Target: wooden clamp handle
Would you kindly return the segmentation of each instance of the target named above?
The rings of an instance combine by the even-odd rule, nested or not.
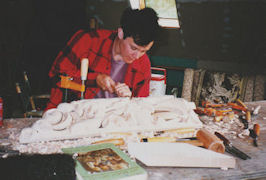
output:
[[[198,130],[198,131],[196,135],[198,140],[199,139],[202,142],[204,147],[208,149],[216,152],[223,153],[225,152],[225,147],[222,141],[217,137],[216,136],[205,129],[202,129]]]

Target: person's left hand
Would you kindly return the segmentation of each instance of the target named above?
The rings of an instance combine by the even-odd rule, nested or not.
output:
[[[132,93],[129,88],[125,83],[117,83],[115,87],[115,92],[118,96],[119,97],[131,97]]]

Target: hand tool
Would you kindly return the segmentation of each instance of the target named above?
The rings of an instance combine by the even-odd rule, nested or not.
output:
[[[19,99],[20,97],[22,108],[23,106],[24,117],[26,117],[27,107],[23,104],[26,104],[26,101],[22,94],[21,88],[19,83],[17,83],[15,84],[16,88],[16,91],[19,96]]]
[[[216,152],[223,153],[225,152],[225,148],[223,142],[213,134],[208,131],[205,129],[202,129],[198,130],[196,134],[198,140],[199,139],[203,144],[203,145],[205,148]]]
[[[240,99],[236,99],[236,103],[243,107],[244,108],[248,109],[248,108]]]
[[[257,143],[258,137],[260,133],[260,128],[259,124],[254,124],[253,129],[249,129],[250,133],[250,137],[254,138],[253,139],[253,143],[256,148],[258,145]]]
[[[31,90],[31,88],[28,77],[26,71],[23,72],[24,76],[25,84],[26,84],[25,88],[27,91],[29,98],[29,100],[31,104],[32,110],[36,111],[36,107],[34,102],[33,97]]]
[[[246,154],[235,147],[233,145],[226,137],[218,132],[215,132],[215,135],[222,140],[224,145],[225,145],[225,149],[226,151],[227,152],[233,155],[234,156],[238,157],[244,160],[252,158]]]
[[[4,147],[0,147],[0,158],[5,158],[9,156],[13,156],[18,155],[21,153],[17,150],[14,150],[8,149]]]
[[[196,130],[194,129],[196,128],[188,127],[186,128],[182,128],[174,129],[170,129],[162,131],[160,132],[163,133],[167,133],[165,132],[180,134],[194,134]]]
[[[125,142],[123,138],[118,138],[114,139],[107,139],[93,142],[92,144],[98,144],[107,143],[111,143],[115,145],[120,146],[125,144]]]
[[[230,102],[232,103],[227,103],[228,106],[231,106],[231,108],[237,110],[241,111],[245,111],[246,113],[247,109],[248,108],[246,108],[241,105],[236,104],[238,103],[234,103]]]
[[[252,115],[258,115],[259,111],[261,108],[260,104],[259,106],[258,106],[252,111]]]
[[[88,58],[83,58],[81,62],[81,76],[82,84],[83,88],[85,86],[85,82],[87,78],[88,69],[88,65],[89,61]],[[84,99],[84,95],[85,87],[83,91],[81,91],[81,99]]]
[[[249,123],[246,119],[246,116],[242,115],[240,115],[239,118],[242,123],[243,123],[244,127],[244,129],[248,129],[249,127]]]
[[[208,116],[224,116],[233,111],[230,109],[218,110],[214,108],[204,108],[198,107],[194,110],[195,112],[196,113],[200,115],[203,115],[204,114]]]
[[[186,143],[191,144],[197,146],[203,146],[203,143],[201,141],[197,140],[197,138],[196,137],[184,138],[168,137],[152,137],[150,138],[143,138],[142,137],[141,142],[168,142],[177,143],[181,142],[182,143]]]
[[[76,82],[73,81],[73,78],[65,74],[64,75],[60,75],[61,80],[60,85],[61,88],[64,88],[64,97],[63,101],[66,102],[68,101],[68,89],[76,90],[81,92],[81,99],[85,98],[84,97],[85,87],[85,81],[87,78],[88,69],[88,65],[89,63],[87,58],[83,58],[81,62],[81,78],[82,84],[80,84]]]
[[[246,115],[246,120],[249,122],[251,122],[251,115],[250,111],[246,111],[245,117]]]
[[[206,101],[202,101],[202,106],[206,108],[219,108],[227,106],[224,104],[213,104],[210,102]]]

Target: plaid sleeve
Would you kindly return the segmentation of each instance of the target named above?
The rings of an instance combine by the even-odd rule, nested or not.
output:
[[[50,99],[47,105],[46,110],[57,107],[58,104],[62,102],[63,92],[63,91],[60,87],[60,75],[67,75],[73,77],[73,81],[79,83],[81,82],[80,77],[80,62],[83,57],[86,57],[87,51],[90,45],[90,39],[91,39],[87,32],[81,30],[77,32],[76,32],[68,42],[64,49],[60,51],[55,60],[53,64],[49,73],[49,77],[52,78],[54,84],[52,89],[51,90],[51,94]]]
[[[151,77],[151,69],[150,62],[147,56],[144,56],[142,60],[143,64],[141,65],[142,69],[139,73],[141,72],[142,75],[137,77],[142,77],[141,79],[133,76],[132,79],[138,82],[137,83],[133,88],[132,92],[134,97],[145,97],[149,96],[150,83]],[[134,82],[133,84],[135,84]]]
[[[77,32],[74,35],[67,44],[65,48],[61,51],[59,53],[55,60],[49,73],[49,76],[52,78],[59,75],[60,74],[66,74],[72,77],[80,77],[80,62],[83,57],[86,57],[88,48],[89,48],[91,39],[87,32],[81,30]],[[83,42],[87,41],[86,42],[86,43]]]

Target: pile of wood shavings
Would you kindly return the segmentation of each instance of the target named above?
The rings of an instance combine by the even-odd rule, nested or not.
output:
[[[151,131],[147,132],[143,131],[138,133],[136,132],[121,134],[120,133],[114,134],[101,134],[101,136],[90,137],[78,139],[54,141],[40,142],[23,144],[19,143],[19,137],[21,129],[34,123],[38,119],[25,119],[12,119],[6,120],[4,128],[0,129],[1,135],[3,142],[8,142],[8,146],[12,146],[11,149],[18,150],[22,153],[36,153],[43,154],[62,153],[62,148],[65,148],[81,146],[86,146],[90,145],[94,142],[114,138],[123,138],[125,142],[125,146],[119,147],[122,149],[127,149],[127,143],[132,142],[140,142],[141,137],[153,137],[159,134],[156,132]],[[160,136],[171,136],[178,135],[174,132],[163,133],[165,134],[160,134]],[[192,136],[192,134],[181,134],[177,136],[180,138]]]
[[[125,145],[119,147],[124,150],[128,149],[127,148],[127,144],[130,142],[140,142],[142,137],[154,137],[156,133],[154,132],[144,132],[138,133],[134,132],[136,133],[130,133],[130,135],[122,135],[116,134],[118,135],[110,134],[103,134],[100,136],[90,137],[78,139],[69,140],[51,141],[40,142],[23,144],[19,143],[18,138],[18,134],[10,137],[15,142],[13,146],[14,149],[18,150],[22,153],[32,153],[47,154],[58,153],[62,153],[62,148],[66,148],[92,145],[94,141],[95,142],[108,139],[117,138],[123,138],[125,142]],[[171,132],[167,132],[160,135],[161,136],[168,136],[172,137],[176,136],[176,133]],[[189,134],[181,134],[177,137],[181,138],[190,136],[188,137],[194,136],[194,132]]]
[[[235,118],[231,119],[232,120],[227,119],[217,122],[216,123],[213,119],[213,117],[205,116],[201,116],[200,119],[203,123],[203,127],[209,131],[213,133],[216,131],[229,137],[235,139],[241,134],[244,132],[244,127],[243,123],[239,120],[238,115],[235,115]]]
[[[124,146],[120,148],[125,149],[128,142],[139,142],[139,138],[138,138],[137,134],[133,134],[130,136],[114,136],[110,134],[103,134],[100,136],[83,138],[79,139],[68,140],[52,141],[47,141],[31,143],[23,144],[19,143],[18,139],[18,135],[11,137],[15,143],[13,145],[14,150],[18,150],[22,153],[32,153],[47,154],[58,153],[62,153],[62,148],[68,148],[72,147],[85,146],[92,145],[93,142],[99,141],[112,138],[119,138],[119,137],[124,139],[126,143],[125,146]]]

